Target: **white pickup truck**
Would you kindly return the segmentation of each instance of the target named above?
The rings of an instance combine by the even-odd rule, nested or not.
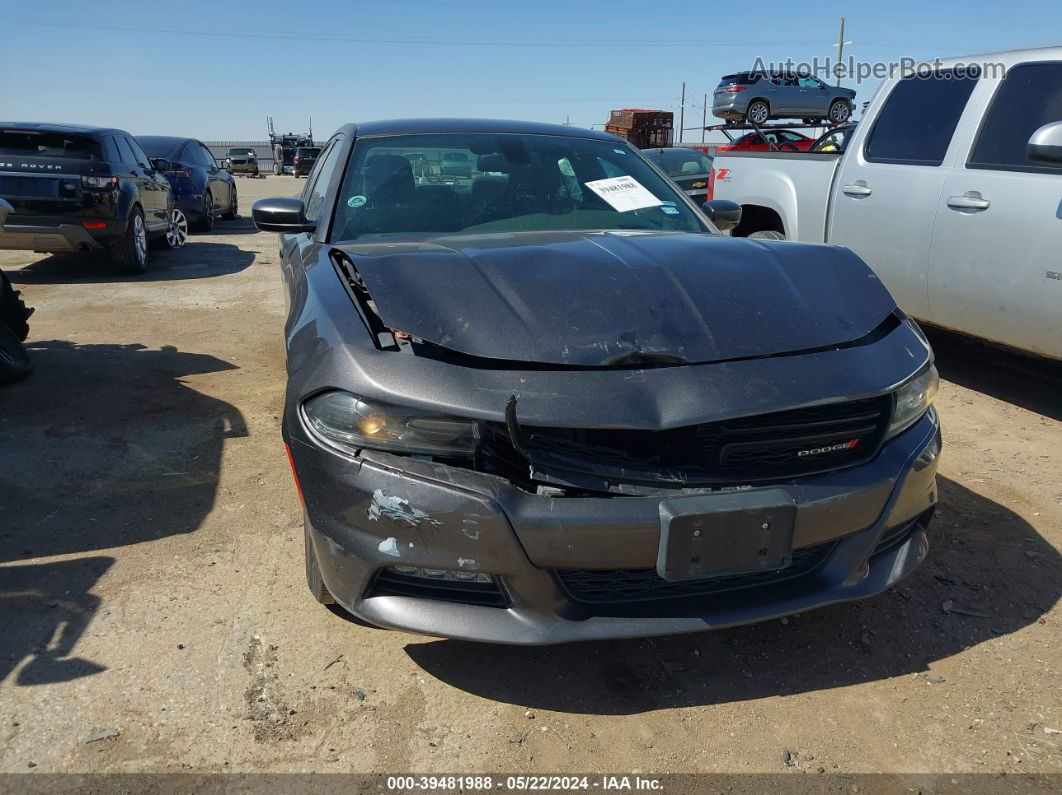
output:
[[[715,157],[708,198],[733,200],[742,206],[742,220],[733,235],[844,245],[856,252],[875,270],[904,310],[917,319],[1029,352],[1062,359],[1062,46],[943,61],[931,75],[895,76],[883,82],[840,154],[727,152]]]

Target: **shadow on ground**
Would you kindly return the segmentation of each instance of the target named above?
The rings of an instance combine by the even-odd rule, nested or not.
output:
[[[193,232],[184,247],[176,250],[153,248],[149,253],[147,270],[144,274],[132,276],[119,274],[103,255],[96,253],[58,254],[41,259],[20,269],[10,269],[5,271],[15,285],[172,281],[206,278],[240,272],[253,263],[255,255],[232,244],[208,242],[198,239]],[[219,234],[217,227],[210,235]],[[240,230],[239,234],[246,234],[248,230]]]
[[[184,377],[235,369],[233,365],[210,355],[182,352],[168,346],[156,351],[140,345],[80,345],[63,341],[34,342],[29,349],[36,366],[33,377],[4,389],[4,408],[0,425],[0,492],[4,494],[5,521],[0,529],[0,560],[15,560],[109,548],[194,531],[213,505],[225,439],[248,434],[242,414],[233,406],[182,383]]]
[[[0,408],[0,563],[25,562],[0,566],[0,682],[26,657],[33,658],[19,673],[18,684],[53,682],[101,671],[98,665],[71,657],[76,641],[98,607],[100,599],[88,593],[115,560],[107,555],[44,564],[30,563],[28,559],[113,548],[196,531],[214,504],[225,439],[248,435],[243,416],[233,405],[202,393],[182,382],[185,377],[236,369],[234,365],[208,355],[182,352],[168,346],[156,351],[140,345],[79,345],[64,341],[37,342],[29,348],[37,368],[32,378],[4,388]]]
[[[981,393],[1026,409],[1051,419],[1062,421],[1062,362],[1026,355],[987,344],[966,336],[927,326],[925,330],[935,351],[937,367],[943,379]]]
[[[455,687],[488,699],[529,707],[585,714],[630,714],[668,708],[742,701],[823,690],[924,671],[928,665],[993,637],[1015,632],[1037,620],[1058,601],[1062,587],[1062,560],[1052,546],[1014,512],[942,477],[940,514],[931,531],[930,558],[910,578],[891,591],[862,602],[836,605],[788,619],[721,631],[657,639],[576,644],[554,647],[505,647],[446,640],[407,644],[405,653],[427,673]],[[948,600],[958,608],[986,615],[982,618],[945,612],[941,606]]]
[[[29,661],[20,671],[16,681],[18,685],[51,684],[73,680],[105,670],[105,666],[73,655],[74,647],[99,607],[102,600],[90,592],[100,577],[109,570],[115,559],[107,556],[95,556],[39,565],[0,566],[0,637],[4,649],[0,653],[0,682],[4,681],[24,658],[30,657]]]
[[[245,214],[235,219],[222,221],[219,221],[213,229],[208,233],[212,237],[223,237],[229,235],[248,235],[257,233],[257,230],[250,215],[250,208],[249,206],[244,209]],[[190,240],[194,241],[195,237],[194,230]]]

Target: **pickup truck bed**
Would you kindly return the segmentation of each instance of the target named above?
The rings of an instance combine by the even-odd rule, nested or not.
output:
[[[752,232],[769,230],[780,232],[788,239],[806,242],[826,242],[826,225],[828,204],[823,198],[831,193],[841,155],[833,153],[782,152],[728,152],[716,156],[713,165],[715,169],[715,198],[735,200],[743,206],[742,222],[734,231],[735,236],[746,236]]]

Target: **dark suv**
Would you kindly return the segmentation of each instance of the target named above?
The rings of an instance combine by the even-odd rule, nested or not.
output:
[[[126,131],[116,129],[56,124],[0,122],[0,197],[11,206],[0,227],[0,249],[48,252],[106,251],[117,268],[126,273],[143,273],[147,264],[149,238],[157,238],[173,249],[185,244],[188,224],[177,206],[170,182]]]
[[[293,159],[293,173],[295,177],[307,176],[313,168],[321,150],[317,147],[298,147],[295,152]]]

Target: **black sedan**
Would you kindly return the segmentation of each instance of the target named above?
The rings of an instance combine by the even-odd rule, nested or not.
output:
[[[236,184],[232,175],[218,166],[212,153],[203,143],[195,139],[165,136],[137,136],[136,140],[140,146],[166,175],[173,187],[179,206],[187,217],[205,231],[212,229],[217,218],[235,218],[238,213],[238,201]]]
[[[695,202],[700,203],[707,199],[707,184],[713,158],[703,152],[690,148],[682,147],[645,148],[641,152],[663,169]]]
[[[500,643],[549,643],[687,632],[758,621],[879,593],[913,571],[928,553],[926,528],[935,503],[939,426],[932,404],[937,377],[929,344],[863,262],[843,247],[732,238],[718,233],[739,221],[732,202],[694,203],[626,141],[603,133],[535,123],[434,119],[346,125],[330,139],[301,198],[260,199],[252,210],[258,228],[280,233],[281,269],[289,299],[286,329],[288,380],[282,430],[304,505],[306,577],[313,596],[382,627]],[[437,162],[450,152],[464,153],[471,177],[448,183],[416,178],[414,162]]]

